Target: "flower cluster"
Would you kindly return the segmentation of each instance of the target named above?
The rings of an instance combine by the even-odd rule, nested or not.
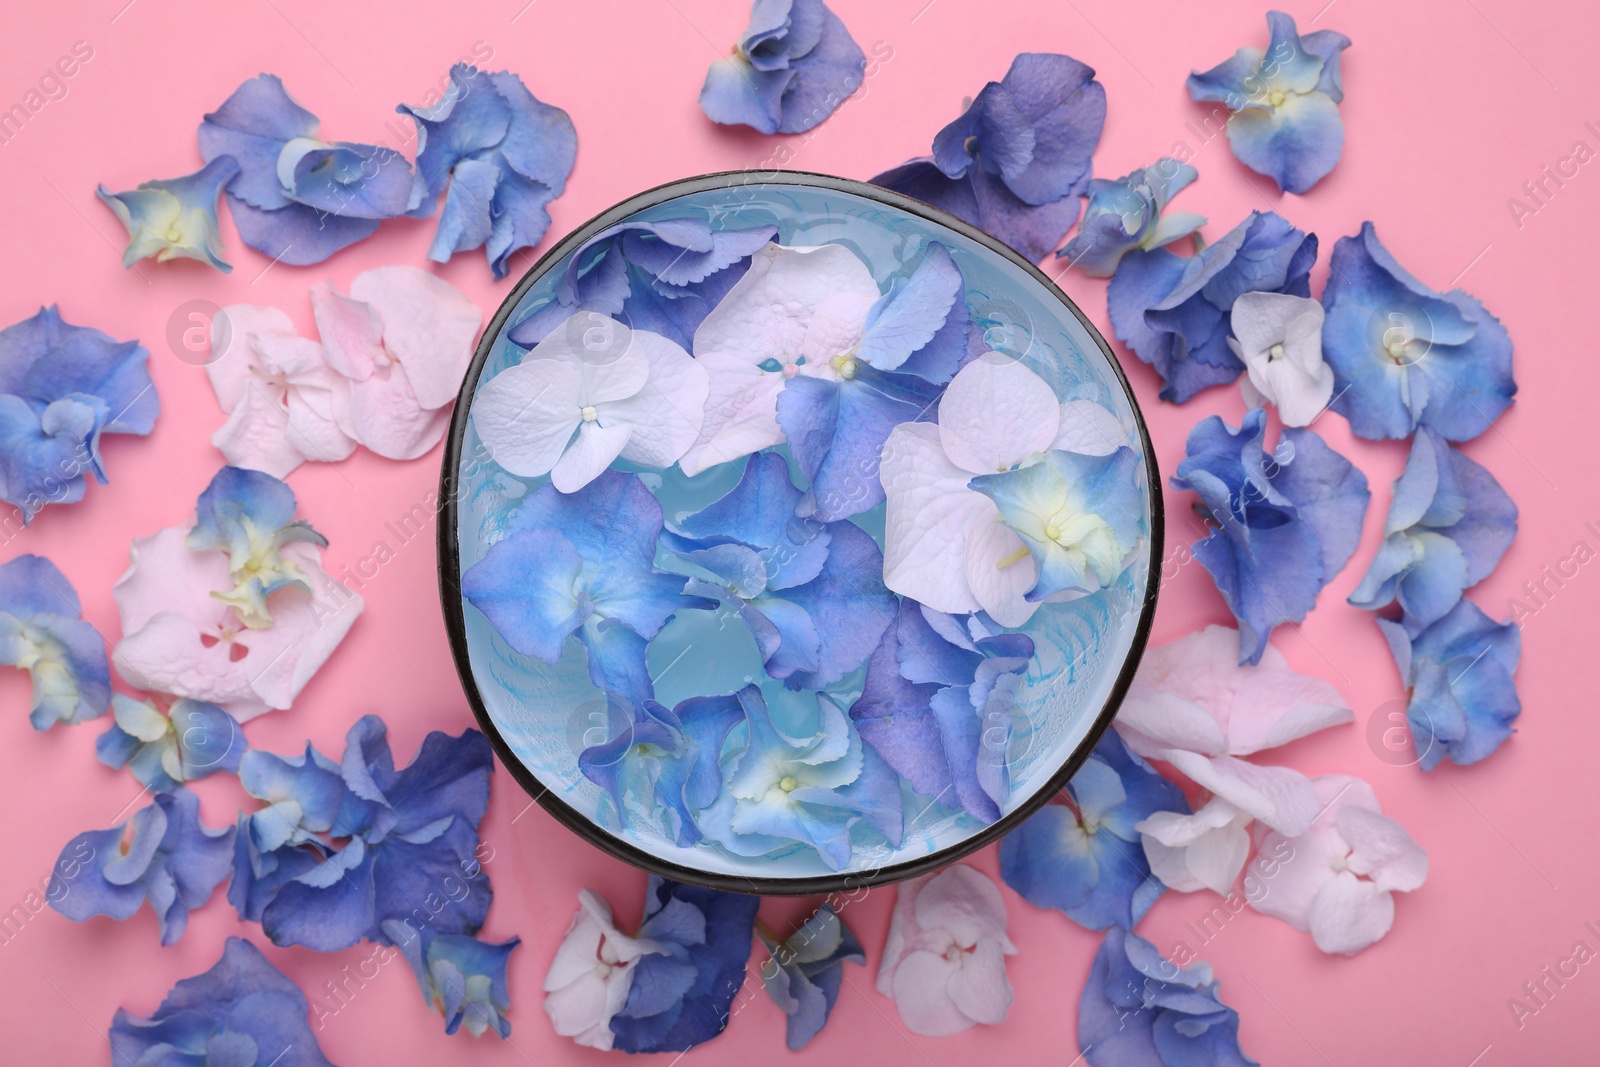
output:
[[[841,21],[821,0],[753,0],[750,24],[736,43],[732,56],[711,64],[698,102],[712,122],[748,126],[764,134],[805,132],[826,119],[863,82],[866,57]]]
[[[359,444],[389,459],[415,459],[437,445],[448,427],[450,409],[470,361],[482,314],[473,302],[449,283],[417,267],[391,266],[365,271],[352,280],[348,297],[325,281],[312,286],[310,296],[320,341],[298,337],[289,317],[279,309],[244,305],[225,307],[212,323],[214,358],[205,369],[227,420],[211,438],[231,464],[258,470],[282,478],[305,461],[333,462],[348,457]]]
[[[1207,221],[1204,217],[1188,212],[1164,214],[1169,200],[1198,177],[1195,167],[1171,158],[1162,158],[1149,167],[1143,167],[1115,180],[1093,179],[1088,183],[1083,217],[1073,238],[1055,253],[1057,258],[1067,258],[1069,266],[1095,277],[1113,277],[1123,256],[1132,251],[1160,248],[1190,235]]]
[[[107,479],[100,451],[102,434],[150,434],[160,407],[147,367],[149,352],[136,341],[118,342],[97,329],[67,324],[53,305],[41,309],[36,315],[0,330],[0,499],[16,507],[26,524],[47,504],[77,502],[84,494],[89,473],[104,485]]]
[[[97,741],[96,753],[100,761],[113,768],[127,767],[139,782],[155,793],[174,791],[184,783],[201,779],[219,771],[236,773],[246,745],[238,723],[227,712],[213,704],[181,698],[174,701],[164,714],[154,700],[137,700],[119,693],[112,696],[114,723]]]
[[[831,905],[824,903],[787,939],[780,941],[758,924],[757,931],[770,956],[759,972],[765,989],[787,1017],[786,1044],[791,1051],[799,1051],[824,1027],[842,987],[845,962],[865,963],[865,953],[857,938]]]
[[[32,679],[31,724],[38,730],[48,729],[57,723],[75,724],[103,715],[111,699],[109,666],[104,639],[91,624],[83,620],[80,601],[74,587],[49,559],[33,555],[21,555],[0,566],[0,663],[28,671]]]

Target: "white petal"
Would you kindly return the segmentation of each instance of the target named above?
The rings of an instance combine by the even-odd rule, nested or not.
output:
[[[1335,876],[1317,896],[1309,916],[1308,927],[1318,948],[1325,953],[1352,955],[1381,939],[1393,925],[1394,903],[1391,894],[1347,871]]]
[[[1350,845],[1349,868],[1356,873],[1367,876],[1379,887],[1386,890],[1410,891],[1420,887],[1426,879],[1428,871],[1427,855],[1398,822],[1379,813],[1354,805],[1340,808],[1337,818],[1338,831]]]
[[[816,307],[807,327],[800,351],[808,366],[827,365],[833,356],[851,353],[861,341],[864,332],[867,315],[878,299],[875,285],[870,294],[845,292],[830,296]]]
[[[1226,751],[1226,738],[1222,729],[1206,708],[1171,692],[1156,688],[1143,680],[1144,672],[1142,668],[1117,714],[1116,723],[1119,731],[1135,752],[1152,759],[1164,749],[1175,748],[1210,756],[1219,755]]]
[[[572,493],[584,487],[606,470],[628,444],[632,430],[627,424],[604,426],[597,422],[581,422],[576,437],[550,471],[552,484],[562,493]]]
[[[942,444],[950,460],[959,467],[974,474],[1007,471],[1032,454],[1050,448],[1060,426],[1060,403],[1048,384],[1020,361],[991,351],[968,364],[951,381],[940,401],[938,422]]]
[[[350,282],[351,296],[372,306],[382,323],[382,342],[389,356],[402,362],[422,408],[439,409],[454,400],[473,356],[473,342],[482,323],[482,312],[464,293],[429,271],[409,266],[387,266],[363,272]]]
[[[704,410],[704,418],[698,439],[678,461],[684,473],[693,476],[711,467],[784,442],[784,435],[776,420],[777,398],[787,380],[782,373],[767,372],[735,355],[715,352],[696,356],[696,362],[708,375],[708,392]]]
[[[577,373],[561,359],[529,359],[495,376],[479,388],[470,406],[473,425],[493,459],[510,473],[524,478],[547,474],[561,456],[581,420],[580,385]]]
[[[1131,443],[1127,432],[1114,413],[1100,404],[1087,400],[1073,400],[1060,405],[1059,429],[1049,448],[1089,455],[1109,455],[1118,448]]]
[[[997,512],[991,500],[966,486],[972,475],[951,464],[940,443],[937,425],[914,423],[897,426],[891,433],[881,454],[880,477],[886,494],[884,582],[892,590],[939,611],[957,615],[978,610],[980,606],[966,580],[966,538],[981,523],[991,523]]]
[[[621,453],[622,457],[645,465],[665,468],[676,462],[700,436],[709,389],[709,378],[705,369],[681,347],[658,334],[634,330],[632,347],[646,358],[650,374],[639,391],[629,398],[603,405],[603,418],[609,423],[627,423],[633,431]]]
[[[982,608],[1002,627],[1023,626],[1038,608],[1038,604],[1029,602],[1024,598],[1037,582],[1036,564],[1025,544],[1013,530],[999,522],[997,509],[987,521],[975,520],[970,527],[963,559],[963,570],[969,589]]]
[[[1331,398],[1334,384],[1333,370],[1326,364],[1318,362],[1314,373],[1308,373],[1284,359],[1271,361],[1264,369],[1264,377],[1270,385],[1270,392],[1275,396],[1280,418],[1286,426],[1301,427],[1307,425],[1320,414]]]
[[[1305,832],[1320,808],[1315,786],[1305,775],[1288,768],[1257,765],[1229,756],[1207,758],[1188,751],[1173,749],[1159,755],[1197,784],[1222,797],[1265,824],[1290,836]]]
[[[626,399],[638,393],[650,375],[650,333],[638,334],[619,321],[593,311],[581,311],[571,316],[552,331],[530,351],[524,362],[546,359],[562,361],[576,372],[581,383],[580,397],[583,404],[594,405]]]

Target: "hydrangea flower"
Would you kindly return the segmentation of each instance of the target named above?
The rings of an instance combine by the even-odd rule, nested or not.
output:
[[[1158,249],[1191,234],[1206,223],[1205,217],[1187,211],[1163,215],[1170,199],[1198,177],[1197,169],[1186,163],[1165,157],[1150,166],[1139,168],[1119,179],[1092,179],[1087,186],[1084,214],[1076,235],[1055,254],[1091,277],[1113,277],[1123,256],[1132,251]]]
[[[898,848],[904,827],[899,778],[874,750],[866,748],[841,707],[826,693],[809,694],[815,702],[814,732],[808,736],[788,736],[774,721],[760,688],[750,684],[736,694],[745,714],[747,741],[727,766],[725,790],[696,817],[700,832],[737,855],[757,856],[801,846],[812,848],[833,871],[846,867],[852,854],[851,830],[863,820]]]
[[[115,1067],[148,1064],[216,1064],[282,1067],[333,1067],[322,1053],[307,1019],[310,1009],[304,994],[248,941],[229,936],[218,963],[204,973],[179,981],[151,1017],[136,1016],[119,1007],[108,1035]]]
[[[1119,926],[1111,926],[1097,954],[1079,1003],[1078,1036],[1085,1060],[1094,1067],[1173,1067],[1254,1067],[1258,1062],[1243,1054],[1238,1039],[1239,1014],[1218,999],[1219,987],[1208,964],[1198,963],[1182,968],[1163,957],[1151,942]]]
[[[1281,919],[1299,931],[1310,932],[1320,951],[1351,956],[1383,937],[1393,924],[1394,894],[1420,888],[1428,873],[1428,857],[1398,822],[1384,815],[1370,784],[1344,775],[1327,775],[1314,779],[1321,812],[1306,833],[1291,837],[1262,825],[1255,832],[1257,848],[1263,852],[1288,847],[1294,857],[1282,863],[1272,882],[1272,891],[1249,903],[1258,911]]]
[[[1209,71],[1192,73],[1186,82],[1194,101],[1221,101],[1232,113],[1226,127],[1231,148],[1238,159],[1253,170],[1273,179],[1284,191],[1305,194],[1332,170],[1342,154],[1344,133],[1338,107],[1343,98],[1339,54],[1351,44],[1350,39],[1330,29],[1299,35],[1293,17],[1273,10],[1267,16],[1271,39],[1267,51],[1247,47]]]
[[[1309,297],[1309,272],[1317,257],[1317,238],[1294,227],[1275,213],[1255,211],[1226,235],[1185,259],[1163,248],[1125,254],[1107,291],[1109,320],[1118,338],[1162,377],[1161,398],[1181,404],[1206,387],[1234,381],[1245,367],[1230,345],[1232,308],[1242,293],[1269,292]]]
[[[1465,441],[1480,435],[1509,405],[1517,387],[1512,374],[1512,343],[1506,329],[1477,299],[1458,289],[1438,294],[1405,270],[1379,241],[1372,223],[1366,222],[1358,235],[1337,240],[1322,301],[1327,314],[1322,337],[1324,354],[1334,373],[1338,394],[1332,408],[1347,418],[1354,433],[1373,440],[1408,437],[1419,426],[1431,426],[1449,441]]]
[[[580,905],[542,983],[546,994],[544,1006],[557,1034],[571,1038],[578,1044],[603,1050],[613,1049],[615,1039],[610,1022],[628,1000],[637,963],[646,955],[667,955],[672,948],[665,942],[627,936],[616,928],[609,903],[587,887],[579,892]]]
[[[1065,788],[1069,804],[1048,804],[1000,840],[1001,875],[1008,885],[1035,906],[1057,908],[1074,921],[1090,929],[1135,925],[1160,895],[1164,886],[1152,876],[1135,824],[1161,810],[1188,814],[1188,806],[1180,790],[1161,776],[1126,745],[1116,731],[1107,731]]]
[[[1420,766],[1429,771],[1445,758],[1465,766],[1487,757],[1514,732],[1511,726],[1522,710],[1512,677],[1521,656],[1521,631],[1513,622],[1494,623],[1473,602],[1462,599],[1439,619],[1414,636],[1406,626],[1382,619],[1378,621],[1409,691],[1407,718]]]
[[[1240,383],[1245,402],[1252,407],[1274,404],[1284,426],[1301,427],[1309,425],[1327,408],[1334,386],[1333,370],[1322,360],[1321,345],[1324,311],[1317,300],[1283,293],[1245,292],[1234,301],[1229,320],[1233,333],[1227,343],[1246,368],[1247,376]]]
[[[29,671],[32,681],[31,723],[37,731],[47,729],[59,722],[72,725],[102,715],[111,699],[109,666],[104,639],[92,625],[82,619],[81,605],[74,587],[49,559],[26,553],[0,566],[0,663]]]
[[[182,788],[171,793],[158,793],[126,822],[110,829],[79,834],[68,843],[52,873],[47,899],[58,912],[79,923],[99,914],[121,921],[132,917],[147,900],[155,913],[163,946],[175,943],[183,935],[189,911],[207,902],[216,886],[229,875],[235,828],[209,830],[200,822],[198,797]]]
[[[1208,517],[1219,525],[1194,545],[1194,556],[1206,567],[1240,626],[1240,663],[1254,663],[1260,660],[1271,630],[1281,623],[1301,621],[1314,605],[1319,592],[1345,565],[1357,544],[1370,493],[1365,476],[1309,429],[1285,428],[1271,455],[1263,450],[1266,420],[1263,408],[1248,411],[1235,431],[1214,415],[1197,424],[1186,442],[1187,455],[1170,482],[1174,488],[1195,490]]]
[[[97,189],[97,195],[116,215],[129,234],[129,243],[123,254],[123,267],[129,268],[140,259],[153,258],[162,263],[177,258],[197,259],[227,274],[233,268],[221,258],[223,250],[216,205],[223,188],[240,173],[240,165],[232,156],[222,155],[211,159],[199,172],[175,179],[147,181],[134,190],[114,194],[102,184]]]
[[[327,540],[305,520],[295,518],[297,503],[294,493],[283,481],[261,472],[225,466],[217,473],[198,499],[196,525],[186,534],[185,545],[195,551],[218,550],[227,554],[234,588],[215,597],[232,608],[243,624],[255,630],[273,625],[267,599],[272,593],[293,585],[310,592],[308,579],[295,557],[282,554],[288,544],[307,543],[326,548]]]
[[[1009,791],[1008,751],[1012,705],[1034,652],[1034,641],[1025,634],[994,632],[977,616],[957,617],[941,614],[906,598],[871,658],[862,694],[850,707],[850,716],[864,740],[918,793],[931,798],[945,798],[985,824],[998,820]]]
[[[562,194],[576,157],[576,131],[566,111],[536,99],[517,75],[509,71],[489,73],[460,62],[449,69],[449,87],[436,105],[421,108],[402,104],[395,110],[413,118],[417,128],[416,170],[407,207],[412,217],[427,217],[433,213],[442,192],[446,199],[427,258],[446,263],[454,254],[483,246],[495,280],[505,276],[511,254],[539,243],[550,223],[546,205]]]
[[[479,387],[472,406],[473,424],[492,458],[510,473],[523,477],[550,476],[552,486],[564,493],[575,493],[596,480],[617,458],[662,469],[678,461],[699,435],[709,387],[707,370],[682,348],[658,334],[637,330],[594,312],[578,312],[538,343],[520,363],[501,372]]]
[[[1241,665],[1241,633],[1215,624],[1167,644],[1147,650],[1117,717],[1116,728],[1131,750],[1145,758],[1164,761],[1208,792],[1210,799],[1188,820],[1152,814],[1139,828],[1152,869],[1168,886],[1188,892],[1204,886],[1226,896],[1243,866],[1249,849],[1245,828],[1255,818],[1291,836],[1304,832],[1317,810],[1313,786],[1299,771],[1249,762],[1245,757],[1354,720],[1354,714],[1334,687],[1322,679],[1294,672],[1278,648],[1266,644],[1254,665]]]
[[[821,0],[753,0],[750,24],[736,43],[732,56],[711,64],[698,100],[703,111],[714,123],[750,126],[763,134],[800,134],[821,123],[861,85],[865,75],[866,57],[843,23]]]
[[[263,471],[281,479],[306,461],[334,462],[349,457],[357,443],[344,429],[351,426],[349,381],[330,366],[321,343],[298,336],[288,315],[278,309],[230,304],[212,320],[213,359],[205,365],[207,375],[227,420],[210,438],[231,466]]]
[[[253,748],[243,753],[237,773],[245,792],[265,805],[250,813],[240,812],[235,840],[234,872],[227,896],[242,919],[258,922],[281,886],[319,866],[334,850],[323,838],[339,820],[341,833],[350,833],[349,820],[364,813],[364,805],[351,802],[337,763],[321,755],[308,743],[302,756],[291,759]]]
[[[714,230],[705,219],[684,217],[648,221],[626,221],[598,232],[573,252],[555,286],[552,299],[512,327],[507,337],[517,344],[531,349],[579,310],[616,318],[634,329],[657,333],[685,349],[691,349],[696,328],[749,268],[751,255],[777,236],[775,225]],[[588,339],[605,343],[615,339],[602,333]]]
[[[387,942],[392,938],[386,919],[408,927],[427,926],[441,934],[473,934],[483,925],[492,896],[475,856],[479,826],[487,807],[492,758],[486,737],[472,729],[457,737],[431,731],[409,766],[396,770],[382,721],[370,714],[352,726],[337,771],[341,787],[330,794],[326,777],[331,765],[310,752],[301,764],[248,757],[240,776],[248,790],[277,810],[242,843],[266,853],[294,850],[272,858],[289,866],[281,871],[242,848],[234,857],[235,883],[229,899],[252,909],[260,903],[259,920],[273,943],[333,952],[363,939]],[[268,881],[265,895],[250,883],[265,871]],[[312,831],[327,824],[322,838]],[[336,852],[331,842],[344,839]]]
[[[929,1037],[947,1036],[980,1024],[997,1025],[1005,1019],[1014,996],[1005,969],[1005,957],[1018,951],[1006,934],[1005,901],[991,879],[966,864],[956,864],[936,873],[901,882],[877,978],[877,990],[895,1001],[903,1024],[912,1032]]]
[[[945,614],[969,614],[983,609],[1001,626],[1021,626],[1039,605],[1030,595],[1042,582],[1033,549],[1005,520],[995,501],[974,483],[975,476],[998,474],[1062,451],[1097,457],[1114,456],[1128,439],[1112,413],[1090,401],[1060,402],[1049,385],[1021,361],[989,352],[960,369],[939,401],[937,423],[908,423],[895,427],[884,447],[880,472],[887,499],[884,580],[890,589]],[[1057,517],[1075,506],[1098,517],[1103,488],[1124,492],[1096,478],[1088,484],[1097,491],[1084,498],[1085,485],[1062,485],[1050,473],[1090,468],[1090,461],[1066,457],[1036,476],[1043,483],[1040,503],[1055,506]],[[1050,563],[1093,546],[1100,557],[1110,558],[1097,522],[1057,524],[1055,537],[1049,537],[1048,518],[1039,529],[1024,522]],[[1019,500],[1016,514],[1033,511]],[[1132,544],[1117,546],[1131,553]]]
[[[764,988],[786,1016],[786,1045],[792,1051],[799,1051],[824,1027],[842,989],[845,962],[865,964],[865,952],[857,938],[830,905],[824,902],[788,939],[780,941],[757,923],[757,932],[770,955],[759,972]]]
[[[945,248],[932,243],[916,267],[882,295],[865,262],[843,244],[791,247],[769,244],[753,255],[750,268],[698,327],[694,340],[695,360],[709,372],[711,385],[699,438],[681,459],[682,470],[692,476],[715,465],[787,441],[815,487],[806,510],[828,521],[866,510],[882,499],[876,475],[878,454],[894,424],[924,419],[939,394],[935,384],[948,381],[967,352],[962,278]]]
[[[319,119],[290,98],[277,75],[262,74],[241,84],[217,110],[206,115],[197,133],[202,157],[208,164],[224,155],[234,157],[241,170],[227,185],[229,203],[243,242],[278,261],[300,266],[316,263],[375,232],[380,220],[406,214],[413,181],[409,162],[388,147],[341,142],[328,143],[316,139]]]
[[[1436,430],[1424,425],[1418,429],[1403,474],[1396,482],[1385,526],[1385,540],[1348,602],[1360,608],[1379,609],[1399,600],[1407,632],[1414,635],[1440,619],[1459,602],[1465,589],[1488,577],[1515,536],[1518,512],[1515,504],[1486,469],[1450,447]]]
[[[426,1002],[445,1017],[447,1036],[456,1033],[463,1025],[472,1036],[479,1037],[492,1028],[501,1038],[508,1038],[512,1027],[504,1016],[510,1007],[506,970],[511,952],[521,943],[518,937],[496,945],[467,935],[439,933],[429,924],[416,931],[393,919],[381,924],[384,932],[401,950],[417,978]]]
[[[382,457],[404,460],[422,456],[441,440],[450,420],[449,408],[458,393],[473,353],[473,342],[482,323],[482,312],[460,290],[425,270],[408,266],[389,266],[363,272],[352,280],[348,298],[327,283],[312,285],[310,297],[327,364],[349,381],[349,406],[332,405],[335,418],[349,418],[339,426],[346,434]]]
[[[1079,215],[1078,198],[1089,185],[1093,153],[1099,142],[1105,119],[1105,92],[1089,67],[1063,54],[1025,53],[1017,56],[1002,81],[988,83],[960,116],[937,133],[930,156],[917,158],[873,178],[871,182],[928,202],[971,223],[1014,248],[1028,260],[1037,261],[1056,248]]]
[[[637,962],[624,1004],[609,1021],[617,1047],[629,1053],[683,1051],[717,1036],[727,1025],[735,996],[743,985],[760,898],[671,882],[650,876],[639,937],[666,948],[666,953],[647,953]]]
[[[516,652],[554,663],[562,658],[569,638],[575,635],[587,653],[589,674],[595,685],[640,705],[654,696],[646,664],[646,646],[673,614],[680,609],[714,606],[715,602],[683,595],[683,578],[655,569],[654,558],[663,522],[661,505],[636,475],[607,470],[579,491],[565,495],[549,484],[532,493],[512,518],[506,536],[463,573],[462,592]]]
[[[184,699],[176,700],[164,715],[153,700],[137,700],[117,693],[112,697],[114,724],[96,742],[96,753],[101,762],[113,768],[127,766],[136,779],[153,792],[173,791],[185,782],[201,779],[219,771],[236,772],[247,745],[236,721],[223,710],[209,703]]]
[[[88,472],[103,484],[108,480],[99,454],[102,434],[150,434],[160,407],[146,364],[150,353],[136,341],[118,342],[96,329],[66,324],[53,304],[30,318],[0,330],[0,498],[20,509],[25,524],[48,503],[72,503],[82,498]]]
[[[864,663],[895,613],[895,599],[882,582],[882,555],[873,539],[860,528],[848,522],[823,522],[794,517],[803,494],[790,481],[787,465],[779,454],[765,453],[751,457],[736,487],[705,508],[679,520],[665,538],[667,546],[697,571],[684,585],[685,593],[734,606],[753,633],[768,673],[792,688],[818,688],[838,681]]]

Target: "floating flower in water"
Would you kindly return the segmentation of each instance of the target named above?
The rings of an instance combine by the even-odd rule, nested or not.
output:
[[[1301,427],[1309,425],[1326,409],[1333,392],[1334,374],[1321,357],[1321,341],[1324,313],[1321,304],[1310,298],[1281,293],[1245,292],[1235,300],[1229,319],[1233,334],[1228,345],[1244,364],[1248,376],[1240,384],[1246,403],[1254,407],[1273,403],[1284,426]]]
[[[1068,269],[1076,268],[1093,277],[1113,277],[1123,256],[1132,251],[1160,248],[1189,235],[1207,222],[1203,216],[1187,212],[1162,215],[1170,199],[1199,176],[1194,166],[1166,157],[1147,167],[1140,168],[1117,180],[1093,179],[1087,184],[1087,202],[1077,234],[1055,254],[1068,260]]]
[[[1187,85],[1195,101],[1221,101],[1232,113],[1227,123],[1228,139],[1235,156],[1248,167],[1273,179],[1285,192],[1306,193],[1334,168],[1342,153],[1344,133],[1338,107],[1343,98],[1339,54],[1351,44],[1350,39],[1330,29],[1299,35],[1292,16],[1274,11],[1267,14],[1271,38],[1267,51],[1246,47],[1210,71],[1191,73]]]
[[[800,1051],[825,1025],[841,989],[846,961],[864,965],[866,954],[856,937],[831,906],[824,903],[787,939],[780,942],[758,925],[757,931],[770,955],[761,968],[761,979],[769,995],[787,1017],[786,1044],[791,1051]]]
[[[32,681],[31,724],[40,731],[59,723],[74,724],[103,715],[111,699],[109,666],[104,639],[92,625],[82,619],[81,603],[73,586],[50,560],[27,553],[0,565],[0,663],[29,671]]]
[[[218,228],[217,201],[223,188],[240,173],[240,164],[231,156],[223,155],[213,158],[202,170],[178,179],[147,181],[131,192],[113,193],[101,184],[96,194],[116,215],[129,234],[129,242],[122,259],[126,269],[142,258],[154,258],[161,263],[177,258],[197,259],[227,274],[233,268],[221,258],[223,250]]]
[[[753,0],[751,22],[738,41],[731,56],[711,64],[699,100],[702,109],[713,122],[751,127],[764,134],[805,132],[822,122],[862,84],[866,65],[865,55],[842,22],[821,0]]]
[[[151,699],[142,701],[114,693],[112,700],[115,724],[97,740],[96,753],[100,761],[111,767],[127,766],[134,777],[153,792],[173,791],[186,782],[200,779],[218,771],[236,772],[247,745],[236,721],[216,705],[185,699],[175,700],[165,715]]]
[[[517,75],[508,71],[489,73],[460,62],[449,70],[449,88],[434,106],[420,108],[402,104],[395,110],[412,117],[417,127],[418,154],[407,210],[414,218],[432,215],[441,192],[446,200],[427,258],[446,263],[455,253],[483,247],[496,280],[505,276],[511,254],[539,243],[550,223],[546,205],[562,194],[575,159],[578,138],[567,112],[537,100]]]
[[[915,159],[873,178],[871,182],[929,202],[975,225],[1012,246],[1028,260],[1037,261],[1056,248],[1079,215],[1078,199],[1090,181],[1092,157],[1103,130],[1106,106],[1104,89],[1094,78],[1093,69],[1063,54],[1026,53],[1016,56],[1002,81],[988,83],[958,117],[935,135],[931,156]]]
[[[429,924],[416,931],[399,922],[390,920],[383,922],[384,933],[400,948],[417,978],[427,1003],[446,1017],[446,1035],[452,1035],[465,1024],[466,1031],[476,1038],[492,1028],[501,1038],[509,1037],[511,1026],[505,1015],[510,1006],[506,969],[511,952],[521,943],[518,937],[497,945],[464,935],[439,933]]]

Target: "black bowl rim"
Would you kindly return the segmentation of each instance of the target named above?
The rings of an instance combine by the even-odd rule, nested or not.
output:
[[[848,893],[900,881],[947,866],[996,841],[1044,805],[1074,776],[1110,725],[1132,681],[1148,643],[1161,579],[1165,529],[1159,468],[1142,410],[1116,355],[1096,327],[1046,274],[1009,246],[937,207],[879,186],[820,173],[786,170],[717,172],[668,182],[641,192],[596,215],[546,251],[521,278],[485,328],[456,400],[441,470],[439,498],[443,504],[437,532],[441,605],[455,666],[469,704],[502,763],[522,788],[560,823],[602,851],[634,867],[670,880],[731,892],[790,896]],[[672,863],[610,833],[553,794],[516,755],[491,719],[473,675],[458,577],[460,566],[456,483],[471,394],[507,320],[529,288],[560,260],[596,233],[640,211],[689,194],[740,186],[808,186],[855,195],[899,210],[953,230],[1021,268],[1067,308],[1093,339],[1115,374],[1133,411],[1148,473],[1151,514],[1149,570],[1141,612],[1126,659],[1088,732],[1055,774],[1022,805],[967,838],[916,858],[872,869],[796,878],[765,878],[703,870]]]

